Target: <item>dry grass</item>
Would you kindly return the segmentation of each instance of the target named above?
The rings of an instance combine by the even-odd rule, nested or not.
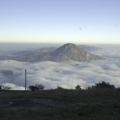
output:
[[[15,91],[9,92],[11,91],[5,92],[0,92],[0,99],[4,100],[11,99],[19,99],[23,98],[32,99],[50,99],[62,101],[71,102],[74,104],[62,105],[57,105],[50,103],[43,106],[23,107],[1,107],[0,112],[0,120],[48,120],[81,120],[108,120],[120,120],[120,90],[108,89],[102,89],[100,90],[83,90],[79,91],[75,90],[49,90],[37,92],[19,92]]]

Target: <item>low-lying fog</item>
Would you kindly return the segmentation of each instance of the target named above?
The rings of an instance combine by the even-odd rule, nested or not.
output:
[[[93,61],[89,62],[68,62],[60,63],[48,61],[45,61],[37,63],[32,63],[20,62],[12,60],[10,60],[0,61],[0,85],[8,86],[6,85],[8,85],[12,87],[12,89],[24,90],[25,76],[25,69],[27,69],[27,86],[31,85],[40,84],[44,85],[46,89],[50,89],[58,87],[56,86],[58,85],[64,88],[70,88],[74,89],[76,85],[80,85],[83,88],[87,88],[87,86],[90,86],[101,81],[109,82],[110,84],[114,84],[116,88],[117,87],[120,87],[120,47],[119,45],[109,46],[105,46],[104,44],[103,49],[100,45],[101,49],[98,51],[92,51],[91,53],[107,58],[106,60]]]

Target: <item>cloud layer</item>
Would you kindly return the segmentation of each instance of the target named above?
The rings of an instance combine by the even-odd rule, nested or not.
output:
[[[60,63],[48,61],[45,61],[37,63],[30,63],[14,61],[12,60],[0,61],[0,85],[11,86],[13,90],[24,90],[25,76],[25,69],[27,69],[27,86],[37,84],[37,83],[41,84],[45,86],[45,89],[50,89],[58,87],[56,86],[58,85],[62,87],[67,88],[74,89],[76,85],[80,85],[83,88],[87,88],[87,86],[90,86],[101,81],[105,81],[115,85],[115,87],[120,87],[120,47],[114,47],[110,48],[105,48],[98,51],[91,52],[93,53],[101,56],[107,58],[106,60],[102,60],[87,62],[77,62],[75,61]]]

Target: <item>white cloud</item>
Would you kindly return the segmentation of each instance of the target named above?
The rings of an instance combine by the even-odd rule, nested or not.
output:
[[[105,81],[115,85],[116,87],[120,87],[120,57],[119,52],[120,54],[120,48],[106,48],[98,51],[94,51],[94,54],[100,54],[98,55],[105,57],[105,56],[109,59],[87,62],[77,62],[75,61],[60,63],[48,61],[45,61],[37,63],[30,63],[20,62],[12,60],[0,61],[0,84],[9,85],[14,89],[19,89],[24,90],[25,73],[25,69],[27,69],[27,86],[36,84],[37,83],[41,84],[45,86],[45,89],[50,89],[58,87],[56,86],[58,85],[65,88],[75,88],[75,86],[79,84],[82,88],[85,88],[90,85],[94,85],[96,83],[101,81]]]

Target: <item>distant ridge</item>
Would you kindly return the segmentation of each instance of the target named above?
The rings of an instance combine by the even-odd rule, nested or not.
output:
[[[102,48],[98,48],[93,46],[82,45],[79,45],[79,47],[87,51],[96,51],[101,49]]]
[[[80,61],[84,62],[85,61],[96,60],[100,60],[105,59],[97,55],[94,55],[90,53],[76,45],[72,43],[68,43],[58,48],[53,47],[49,48],[44,48],[30,52],[22,51],[24,52],[16,52],[22,55],[14,56],[8,56],[10,55],[2,56],[1,55],[0,60],[14,60],[28,62],[32,62],[49,61],[60,62],[65,61],[69,61],[71,60],[76,61]]]
[[[102,57],[95,55],[91,54],[85,50],[80,48],[80,47],[72,43],[68,43],[58,48],[49,54],[45,55],[42,56],[36,59],[35,61],[53,61],[58,62],[71,60],[78,61],[85,61],[94,60],[98,60],[103,59]]]

